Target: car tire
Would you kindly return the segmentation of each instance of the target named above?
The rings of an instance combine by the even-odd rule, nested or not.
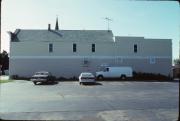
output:
[[[121,75],[120,79],[121,78],[123,80],[127,79],[126,78],[126,75]]]
[[[103,76],[101,75],[99,75],[98,78],[98,80],[103,80]]]
[[[81,82],[78,84],[82,85],[82,82]]]
[[[37,82],[33,82],[35,86],[36,84],[37,86]]]

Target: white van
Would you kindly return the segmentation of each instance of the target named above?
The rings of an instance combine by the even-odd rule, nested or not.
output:
[[[106,68],[102,71],[96,72],[96,75],[97,79],[103,80],[101,79],[105,78],[117,78],[126,79],[128,77],[132,77],[133,75],[133,71],[131,67],[104,67]]]

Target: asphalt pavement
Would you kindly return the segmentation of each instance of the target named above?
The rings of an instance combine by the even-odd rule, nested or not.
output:
[[[115,82],[105,81],[107,82],[99,82],[94,85],[81,85],[77,82],[60,82],[56,84],[52,84],[34,85],[31,81],[15,80],[17,81],[6,83],[0,84],[0,118],[10,120],[66,120],[105,121],[176,121],[178,116],[178,82]]]

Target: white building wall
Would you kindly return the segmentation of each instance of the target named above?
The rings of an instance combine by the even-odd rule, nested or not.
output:
[[[172,57],[172,44],[171,39],[145,39],[141,37],[126,37],[126,40],[125,37],[116,37],[116,45],[118,49],[117,52],[118,52],[117,55],[132,56],[167,56]],[[137,44],[137,53],[134,53],[134,44]]]
[[[95,42],[11,42],[11,52],[10,50],[11,57],[16,56],[88,56],[86,55],[91,56],[95,55],[100,56],[107,56],[107,55],[111,56],[115,55],[115,43],[113,42],[99,42],[93,43]],[[51,53],[49,53],[49,48],[48,48],[50,43],[54,44],[53,45],[53,52]],[[77,52],[73,52],[73,43],[76,43],[77,47]],[[92,44],[95,44],[95,52],[94,54],[91,50],[92,48]]]
[[[67,78],[75,76],[77,77],[81,72],[86,71],[90,71],[94,73],[100,69],[100,65],[105,64],[112,66],[131,66],[134,71],[141,72],[156,73],[160,73],[165,75],[169,75],[170,73],[172,61],[172,47],[171,40],[166,40],[168,39],[163,40],[145,39],[141,37],[134,37],[127,38],[129,37],[118,37],[115,42],[110,42],[106,41],[102,42],[101,41],[95,42],[77,41],[79,40],[73,41],[69,41],[65,42],[61,41],[59,42],[55,41],[51,42],[34,41],[18,42],[10,42],[10,75],[28,76],[28,77],[32,76],[34,72],[39,71],[45,70],[50,72],[57,77],[67,77]],[[49,54],[49,44],[52,43],[53,45],[53,52]],[[73,43],[77,43],[77,52],[73,52]],[[91,50],[91,45],[95,43],[95,54]],[[137,53],[134,53],[134,44],[137,44],[138,49]],[[155,63],[150,63],[151,58],[155,59]],[[84,60],[88,60],[88,65],[84,65]]]
[[[83,64],[84,58],[43,58],[25,59],[21,59],[13,58],[15,59],[10,59],[10,69],[10,74],[13,75],[25,76],[29,77],[33,75],[34,73],[35,72],[45,70],[50,72],[57,77],[65,77],[67,78],[75,76],[78,77],[81,72],[84,72],[89,71],[95,74],[95,72],[100,70],[101,66],[101,64],[107,64],[110,66],[130,66],[132,67],[134,71],[139,72],[158,73],[164,74],[165,75],[169,75],[170,73],[171,66],[169,63],[169,59],[156,59],[156,62],[153,64],[151,64],[149,59],[148,58],[140,59],[136,58],[132,59],[124,59],[121,61],[116,61],[116,59],[110,58],[88,58],[88,63],[87,65]]]

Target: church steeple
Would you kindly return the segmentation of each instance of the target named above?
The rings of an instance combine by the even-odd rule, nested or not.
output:
[[[58,16],[56,19],[56,21],[55,30],[59,30],[58,20]]]

